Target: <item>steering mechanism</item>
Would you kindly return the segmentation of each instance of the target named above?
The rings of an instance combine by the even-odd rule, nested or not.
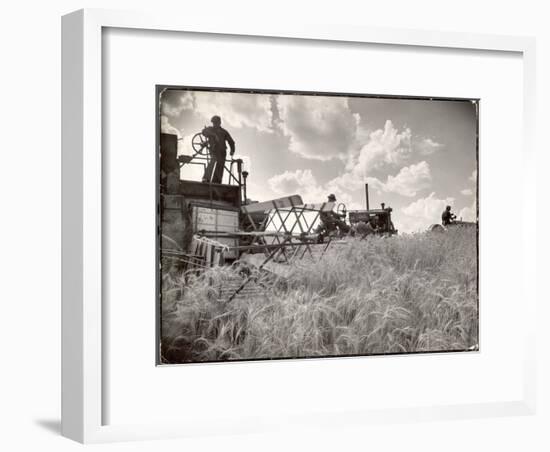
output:
[[[339,203],[337,207],[337,213],[343,217],[344,217],[347,215],[347,211],[346,206],[344,203]]]
[[[201,132],[195,134],[192,138],[191,143],[192,147],[196,154],[202,154],[200,155],[206,154],[209,150],[209,144],[208,140],[205,135],[204,136]]]

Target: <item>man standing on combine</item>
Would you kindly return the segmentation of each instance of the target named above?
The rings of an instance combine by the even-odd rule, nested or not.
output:
[[[202,182],[210,182],[220,184],[222,180],[227,152],[227,147],[226,143],[228,143],[230,148],[230,155],[233,156],[235,151],[235,143],[228,131],[221,127],[221,120],[220,116],[216,115],[211,118],[212,126],[203,128],[202,134],[208,139],[210,152],[210,161],[205,171]]]

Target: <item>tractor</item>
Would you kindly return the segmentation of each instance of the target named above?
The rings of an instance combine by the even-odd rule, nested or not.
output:
[[[260,274],[276,278],[285,278],[296,260],[308,259],[315,260],[322,259],[330,246],[346,245],[347,241],[341,239],[354,234],[362,239],[368,235],[361,230],[370,222],[374,234],[386,236],[397,234],[391,219],[392,208],[382,204],[380,209],[370,209],[368,202],[368,184],[366,188],[367,200],[367,210],[346,211],[346,206],[332,201],[310,204],[305,203],[298,194],[261,202],[251,201],[247,196],[246,182],[249,174],[243,168],[243,161],[232,157],[225,161],[223,183],[214,183],[210,181],[181,179],[181,168],[185,165],[201,165],[203,169],[209,164],[209,141],[200,132],[191,139],[192,155],[178,155],[178,136],[171,134],[161,133],[159,137],[160,164],[157,220],[158,227],[157,242],[158,256],[161,274],[184,275],[200,274],[210,267],[222,265],[235,265],[239,268],[244,268],[243,278],[226,287],[232,287],[230,294],[220,289],[220,297],[230,302],[247,287],[254,284],[252,275]],[[339,218],[338,231],[323,230],[327,225],[325,218]],[[349,224],[343,222],[349,212]]]
[[[459,227],[477,227],[477,222],[471,222],[463,221],[462,219],[458,220],[454,219],[450,224],[444,226],[444,225],[438,223],[430,225],[427,232],[443,232]]]
[[[381,203],[381,207],[378,209],[370,209],[368,184],[365,184],[366,204],[366,210],[352,210],[347,212],[352,231],[354,233],[362,238],[364,238],[371,233],[376,235],[389,236],[395,235],[399,232],[394,226],[391,217],[393,209],[390,207],[386,207],[385,203]],[[374,228],[374,232],[368,227],[369,222]]]

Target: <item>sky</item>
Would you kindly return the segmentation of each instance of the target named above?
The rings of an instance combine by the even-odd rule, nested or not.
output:
[[[416,99],[238,92],[174,90],[163,91],[160,98],[161,132],[178,134],[178,154],[192,154],[191,137],[209,125],[212,115],[221,115],[222,125],[232,136],[236,143],[235,158],[242,158],[249,175],[247,182],[247,196],[257,202],[299,193],[305,203],[326,201],[328,194],[332,193],[350,209],[365,209],[365,183],[369,183],[369,197],[371,209],[383,203],[393,208],[392,219],[399,232],[413,232],[425,230],[433,223],[439,223],[445,206],[450,205],[458,217],[472,222],[476,215],[477,156],[476,146],[477,108],[476,101],[462,100]],[[182,167],[182,179],[200,180],[203,172],[196,165]]]

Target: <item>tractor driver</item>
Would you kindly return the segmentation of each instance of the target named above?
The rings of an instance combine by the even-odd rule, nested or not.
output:
[[[368,228],[369,230],[369,234],[373,234],[379,232],[380,228],[380,220],[377,214],[374,216],[370,217],[368,222],[367,223]]]
[[[202,134],[208,139],[210,152],[210,161],[205,171],[202,181],[204,182],[221,183],[227,154],[227,147],[226,143],[228,143],[230,148],[230,155],[233,156],[235,152],[235,143],[228,131],[221,127],[221,120],[220,116],[216,115],[211,118],[212,126],[203,128]]]
[[[385,232],[387,228],[385,216],[381,215],[376,215],[376,224],[377,228],[379,231],[383,231]]]
[[[442,217],[442,222],[443,226],[451,225],[456,218],[456,215],[451,212],[451,206],[448,205],[442,214],[441,219]]]
[[[343,220],[347,214],[341,213],[336,212],[332,211],[321,211],[320,216],[321,224],[317,227],[317,232],[325,231],[329,233],[337,229],[342,233],[348,234],[351,228]],[[336,198],[334,194],[330,194],[328,197],[328,203],[336,203]]]
[[[366,222],[360,221],[352,226],[352,232],[362,240],[369,236],[377,233],[378,229],[376,217],[369,217]]]

